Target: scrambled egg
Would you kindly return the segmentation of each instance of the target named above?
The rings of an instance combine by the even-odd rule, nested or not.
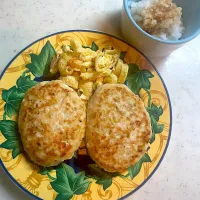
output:
[[[71,40],[69,45],[62,45],[62,51],[57,53],[53,59],[51,63],[50,72],[53,74],[60,72],[60,77],[59,79],[72,88],[76,90],[81,99],[87,101],[98,87],[103,84],[108,83],[116,84],[117,83],[124,83],[126,79],[128,72],[128,65],[123,62],[120,58],[120,52],[115,49],[107,49],[95,51],[89,48],[84,48],[79,42],[75,40]]]

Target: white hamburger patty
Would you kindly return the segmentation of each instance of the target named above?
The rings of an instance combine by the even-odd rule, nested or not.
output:
[[[90,100],[88,104],[87,113],[86,143],[89,155],[100,167],[109,172],[122,172],[139,161],[139,160],[145,152],[149,141],[152,134],[149,116],[145,108],[143,101],[129,90],[124,84],[106,84],[99,87]]]
[[[38,164],[46,167],[56,165],[65,160],[71,158],[76,150],[78,149],[82,139],[85,135],[86,111],[85,105],[75,91],[60,81],[52,81],[48,82],[42,82],[28,90],[22,102],[19,115],[18,123],[22,141],[24,148],[31,160]]]

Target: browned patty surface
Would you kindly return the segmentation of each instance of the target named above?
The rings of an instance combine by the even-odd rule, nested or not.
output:
[[[123,84],[106,84],[99,87],[90,100],[88,104],[87,113],[86,143],[89,155],[103,169],[110,172],[122,172],[139,161],[139,160],[145,152],[152,133],[149,116],[146,110],[143,102],[139,97],[135,95]]]

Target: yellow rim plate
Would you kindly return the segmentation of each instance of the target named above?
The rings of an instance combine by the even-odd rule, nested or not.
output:
[[[164,83],[162,79],[153,65],[143,54],[133,47],[125,42],[113,36],[107,34],[94,31],[75,30],[73,31],[67,31],[56,33],[38,40],[34,42],[24,49],[17,55],[13,58],[4,71],[1,76],[0,85],[0,91],[7,90],[16,84],[17,79],[19,78],[26,69],[26,65],[30,62],[30,53],[38,54],[48,40],[56,50],[63,44],[69,44],[70,39],[74,39],[80,41],[83,45],[88,46],[94,41],[100,48],[109,45],[126,53],[125,61],[128,63],[135,63],[142,70],[148,70],[154,77],[149,79],[150,83],[150,88],[147,92],[142,88],[139,93],[146,106],[148,106],[149,93],[151,96],[150,103],[155,105],[158,108],[162,108],[163,112],[159,118],[158,124],[163,126],[163,129],[161,133],[155,135],[155,141],[150,146],[147,153],[151,160],[151,162],[143,162],[143,163],[139,172],[132,180],[129,176],[125,178],[119,177],[112,178],[112,185],[104,191],[102,185],[96,184],[95,180],[91,179],[92,182],[84,193],[78,195],[76,194],[71,198],[74,200],[83,200],[88,199],[103,200],[107,199],[114,200],[122,198],[123,199],[137,190],[148,181],[160,164],[166,152],[170,140],[172,121],[172,114],[170,101],[168,93]],[[20,154],[13,159],[12,154],[12,150],[6,149],[1,146],[0,151],[0,163],[3,169],[16,185],[22,189],[26,193],[37,199],[43,199],[47,200],[54,199],[61,199],[61,197],[58,198],[58,194],[52,187],[50,183],[56,176],[55,170],[43,175],[38,173],[39,167],[27,160],[24,154]],[[2,121],[5,107],[5,103],[1,96],[0,105],[0,111],[1,119]],[[2,133],[0,133],[0,144],[4,143],[6,139]],[[15,120],[17,118],[13,116],[11,120]]]

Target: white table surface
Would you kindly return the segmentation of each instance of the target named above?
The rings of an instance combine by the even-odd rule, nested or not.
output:
[[[171,141],[166,156],[157,171],[147,183],[142,188],[127,199],[134,200],[155,200],[186,200],[190,199],[195,200],[200,200],[200,103],[200,36],[191,42],[174,52],[168,57],[160,59],[151,59],[161,74],[167,86],[171,98],[173,113],[173,127]],[[103,31],[120,37],[120,12],[122,4],[122,0],[28,0],[0,0],[0,69],[1,71],[16,53],[29,44],[39,38],[48,34],[64,30],[75,29],[90,29]],[[0,169],[0,200],[28,200],[33,199],[19,190]]]

